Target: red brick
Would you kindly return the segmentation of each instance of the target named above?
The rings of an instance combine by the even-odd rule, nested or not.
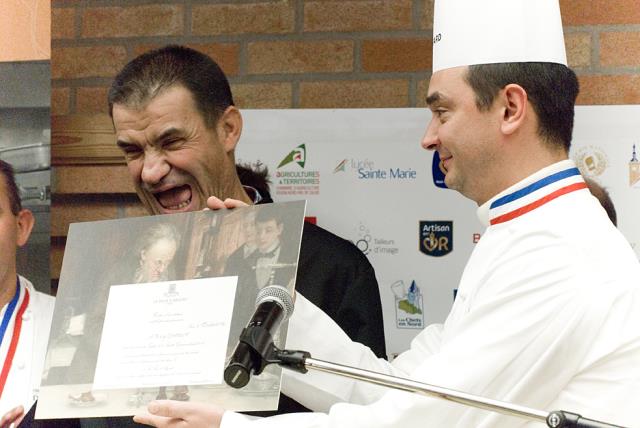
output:
[[[428,93],[428,89],[430,81],[429,75],[427,78],[419,81],[417,86],[416,103],[415,107],[427,107],[426,100]]]
[[[412,28],[412,0],[390,0],[346,1],[307,1],[304,6],[304,31],[311,32],[344,31],[400,30]]]
[[[69,39],[75,36],[75,8],[52,8],[51,25],[51,40],[60,39]]]
[[[93,77],[114,77],[126,63],[126,51],[124,47],[120,46],[95,46],[93,47],[58,47],[52,49],[51,69],[52,79],[63,79]]]
[[[231,86],[235,104],[240,108],[265,109],[269,109],[292,108],[292,87],[290,83],[284,83],[279,82],[275,83],[255,83],[235,84]]]
[[[70,99],[70,88],[66,87],[67,88],[51,88],[51,115],[65,115],[69,113]]]
[[[336,72],[353,71],[353,41],[322,41],[294,42],[286,41],[284,42],[254,42],[248,44],[248,69],[250,74],[291,73],[324,72]]]
[[[421,5],[420,25],[420,29],[426,29],[431,30],[433,27],[433,18],[434,4],[434,0],[422,0]]]
[[[82,37],[121,37],[144,36],[179,35],[183,33],[183,8],[179,5],[146,5],[142,6],[108,7],[87,8],[82,15]]]
[[[574,25],[620,24],[637,24],[640,20],[640,2],[637,0],[560,0],[560,4],[563,23],[565,26]]]
[[[222,69],[227,76],[236,76],[239,72],[239,62],[240,46],[236,43],[215,43],[184,44],[187,46],[203,53],[213,58]],[[140,44],[133,47],[133,55],[137,56],[153,49],[161,48],[165,44]]]
[[[108,113],[107,95],[108,89],[107,87],[81,87],[76,89],[76,106],[75,113]]]
[[[239,60],[240,48],[239,44],[209,43],[205,44],[188,44],[188,46],[201,52],[213,58],[222,69],[227,76],[234,76],[239,74]]]
[[[426,71],[431,69],[432,65],[432,49],[433,43],[431,38],[426,39],[408,39],[386,40],[365,40],[362,45],[362,67],[364,71],[369,72],[417,71]]]
[[[568,65],[571,67],[588,67],[591,63],[591,34],[582,32],[580,33],[573,33],[565,34],[565,43]]]
[[[586,105],[629,104],[640,104],[640,75],[606,75],[604,76],[579,76],[580,86],[580,94],[577,101],[578,104]]]
[[[228,5],[194,5],[192,13],[192,31],[194,35],[244,34],[251,33],[291,33],[294,29],[295,14],[293,2],[289,1]]]
[[[163,47],[166,44],[148,43],[144,43],[140,44],[137,44],[133,46],[133,55],[137,57],[138,56],[149,51]]]
[[[605,67],[630,66],[640,66],[640,32],[611,32],[600,34],[600,64]]]
[[[370,81],[339,81],[305,82],[300,83],[300,108],[365,108],[408,107],[408,82],[404,80],[372,80]]]

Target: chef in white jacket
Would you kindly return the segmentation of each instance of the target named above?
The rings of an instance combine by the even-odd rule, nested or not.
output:
[[[22,209],[18,191],[11,166],[0,159],[0,397],[0,426],[4,427],[12,423],[16,424],[36,400],[40,382],[53,311],[54,297],[36,291],[30,282],[16,273],[16,249],[27,242],[34,223],[33,215],[28,209]]]
[[[351,341],[331,320],[299,294],[289,326],[287,348],[309,351],[313,357],[394,375],[546,411],[563,409],[591,418],[628,426],[640,425],[640,266],[631,248],[590,193],[575,165],[568,158],[578,80],[567,64],[558,0],[435,0],[433,70],[426,101],[433,114],[421,144],[425,149],[438,151],[447,186],[478,203],[478,216],[487,228],[465,268],[453,308],[443,325],[430,325],[413,340],[411,348],[391,363],[376,359],[368,349]],[[435,427],[514,427],[546,425],[541,423],[404,392],[389,390],[319,372],[300,374],[284,372],[283,391],[317,413],[283,415],[257,420],[216,407],[212,404],[161,402],[149,403],[149,415],[137,415],[136,420],[160,427],[325,427],[376,428],[416,426]]]

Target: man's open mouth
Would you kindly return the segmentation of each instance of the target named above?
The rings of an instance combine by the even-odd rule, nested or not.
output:
[[[188,185],[182,185],[184,186],[175,187],[168,190],[153,194],[154,195],[159,204],[166,210],[179,210],[187,207],[191,203],[192,195],[191,187]]]

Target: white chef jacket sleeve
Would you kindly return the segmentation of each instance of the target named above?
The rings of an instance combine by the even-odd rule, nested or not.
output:
[[[313,358],[406,378],[418,364],[422,363],[426,355],[430,355],[438,349],[441,325],[430,326],[422,335],[424,340],[414,343],[411,350],[406,352],[391,364],[386,360],[378,358],[364,345],[351,341],[344,331],[327,315],[301,295],[297,294],[294,313],[290,321],[287,342],[287,349],[308,351]],[[325,412],[335,403],[347,401],[352,403],[365,404],[376,401],[386,392],[385,388],[347,378],[312,370],[303,374],[284,369],[282,391],[310,409]]]
[[[609,304],[599,304],[597,287],[589,287],[590,278],[581,275],[572,260],[567,260],[567,248],[527,245],[518,250],[526,251],[526,256],[512,248],[510,263],[487,266],[487,274],[466,313],[443,331],[438,352],[431,353],[431,336],[420,334],[412,344],[412,351],[425,350],[421,363],[416,366],[417,357],[406,358],[407,368],[414,368],[404,375],[414,380],[538,408],[545,408],[579,369],[579,365],[591,341],[585,334],[605,316]],[[367,398],[377,400],[367,405],[344,403],[333,404],[326,416],[319,414],[283,415],[252,422],[252,427],[266,427],[381,428],[416,425],[436,427],[449,426],[522,426],[522,421],[514,417],[506,417],[434,398],[392,390],[383,394],[370,394]],[[304,339],[319,335],[327,337],[323,342],[327,353],[341,355],[339,362],[399,375],[399,370],[387,363],[371,360],[362,348],[336,336],[336,330],[326,335],[314,330],[315,325],[306,323],[306,334],[296,338],[292,344],[295,348],[309,349],[320,358],[325,357],[320,343],[309,343]],[[285,391],[300,402],[304,394],[315,395],[326,389],[338,398],[340,387],[332,386],[327,378],[327,383],[318,384],[310,391],[299,390]],[[231,423],[236,415],[225,415],[225,427],[243,427]],[[305,311],[291,322],[312,321],[305,317],[312,313]],[[545,265],[532,266],[532,262],[543,260]],[[344,395],[354,396],[353,385]],[[581,254],[574,252],[574,257],[579,258]]]

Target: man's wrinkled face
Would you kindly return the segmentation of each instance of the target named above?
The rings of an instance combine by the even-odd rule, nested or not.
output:
[[[228,186],[230,168],[234,167],[221,143],[216,128],[207,127],[203,117],[197,109],[191,93],[184,87],[176,85],[162,91],[145,105],[139,108],[118,104],[113,105],[113,119],[118,145],[124,153],[128,168],[138,194],[148,211],[153,214],[164,214],[199,210],[206,207],[206,199],[210,196],[226,197],[223,190]]]
[[[282,234],[283,226],[282,224],[278,225],[275,219],[272,219],[264,222],[259,221],[256,223],[257,239],[257,244],[259,252],[265,253],[271,250],[279,243],[280,235]]]
[[[160,239],[149,247],[141,252],[140,256],[141,274],[142,282],[149,282],[158,281],[166,278],[166,271],[173,259],[177,250],[175,241],[167,239]]]

